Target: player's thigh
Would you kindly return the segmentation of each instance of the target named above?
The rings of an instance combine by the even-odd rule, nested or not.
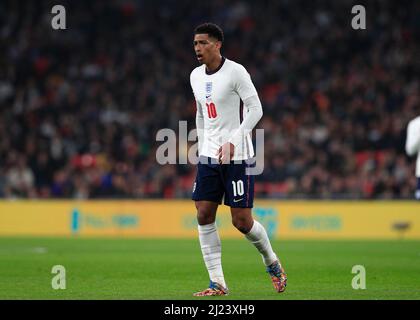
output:
[[[206,162],[200,158],[203,162],[198,163],[197,168],[197,173],[193,188],[192,196],[192,200],[197,201],[207,201],[216,203],[221,204],[222,199],[225,192],[219,165]]]
[[[250,174],[249,169],[250,165],[243,161],[239,163],[232,162],[224,168],[224,186],[226,191],[224,203],[232,208],[253,208],[254,190],[254,176]]]
[[[215,220],[217,209],[219,204],[215,202],[209,201],[195,201],[195,205],[197,209],[197,220],[199,225],[204,225],[209,224],[214,222]]]

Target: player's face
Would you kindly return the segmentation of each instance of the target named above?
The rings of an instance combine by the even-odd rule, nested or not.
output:
[[[220,42],[215,39],[208,36],[208,34],[196,34],[194,37],[194,48],[198,61],[201,63],[207,64],[208,62],[213,60],[213,58],[219,54],[220,46]]]

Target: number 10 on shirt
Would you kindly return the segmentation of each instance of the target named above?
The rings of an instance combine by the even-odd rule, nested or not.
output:
[[[208,114],[209,118],[216,118],[217,116],[216,107],[214,103],[213,102],[211,103],[206,103]]]

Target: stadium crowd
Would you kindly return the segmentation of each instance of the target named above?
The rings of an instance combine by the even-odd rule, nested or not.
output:
[[[420,1],[369,1],[367,7],[367,30],[353,30],[351,25],[353,1],[229,1],[193,2],[184,0],[146,1],[60,1],[66,7],[66,30],[53,30],[51,24],[53,2],[2,0],[0,7],[0,198],[186,198],[190,196],[196,170],[194,165],[159,165],[156,160],[156,150],[162,142],[155,141],[158,129],[170,128],[177,132],[179,120],[188,121],[189,130],[195,128],[195,107],[188,76],[197,63],[192,44],[194,26],[207,21],[218,23],[224,29],[225,41],[222,52],[225,56],[244,65],[251,75],[262,101],[264,116],[257,126],[265,130],[264,173],[256,177],[256,197],[294,198],[367,199],[411,198],[415,189],[414,160],[406,157],[404,149],[407,122],[420,113]]]

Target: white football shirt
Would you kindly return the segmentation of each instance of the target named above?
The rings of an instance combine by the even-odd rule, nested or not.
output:
[[[248,110],[243,107],[243,101],[250,97],[258,96],[257,92],[249,74],[243,66],[231,60],[222,57],[222,62],[218,69],[208,73],[204,64],[196,68],[191,72],[190,81],[196,102],[197,108],[197,117],[204,119],[203,132],[198,134],[199,140],[199,155],[213,158],[217,158],[217,154],[220,147],[226,142],[230,141],[235,132],[239,127],[246,116]],[[254,152],[250,132],[234,143],[235,151],[232,160],[245,160],[254,157]]]

